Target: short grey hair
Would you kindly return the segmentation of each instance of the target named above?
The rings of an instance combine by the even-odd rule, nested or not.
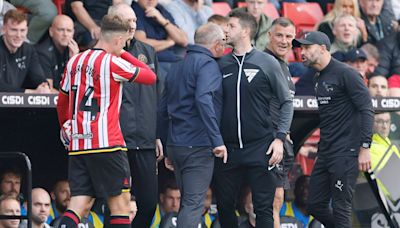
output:
[[[120,13],[119,12],[120,9],[126,7],[130,8],[131,6],[125,3],[120,3],[113,5],[108,8],[108,13],[107,13],[108,15],[119,16]]]
[[[220,26],[214,23],[210,22],[207,23],[199,27],[196,31],[194,37],[195,44],[206,46],[208,46],[212,45],[215,41],[224,39],[225,37],[224,33]]]

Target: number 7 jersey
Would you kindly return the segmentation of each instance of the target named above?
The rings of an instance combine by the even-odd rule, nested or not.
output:
[[[138,75],[140,70],[129,62],[121,58],[106,52],[100,49],[90,49],[71,58],[67,64],[63,78],[60,85],[60,92],[68,95],[68,110],[63,110],[68,112],[68,117],[71,121],[71,142],[69,146],[69,155],[74,155],[107,152],[111,152],[119,150],[126,150],[125,143],[122,134],[119,121],[119,113],[122,97],[122,82],[127,81],[133,81]]]

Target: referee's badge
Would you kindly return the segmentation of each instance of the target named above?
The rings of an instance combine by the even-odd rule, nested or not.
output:
[[[148,63],[148,61],[147,57],[143,54],[139,54],[138,57],[138,59],[142,62],[146,64]]]

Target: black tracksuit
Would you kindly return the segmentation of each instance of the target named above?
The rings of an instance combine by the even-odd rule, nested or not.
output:
[[[318,158],[311,176],[309,194],[309,211],[313,216],[327,227],[351,227],[351,204],[353,191],[356,179],[358,175],[358,155],[360,148],[363,144],[370,144],[374,117],[370,95],[359,73],[351,67],[332,58],[329,64],[316,76],[315,85],[316,97],[318,102],[320,119],[320,139],[318,153]],[[331,198],[332,202],[333,214],[329,206]]]
[[[25,42],[17,49],[15,53],[10,53],[4,42],[4,37],[0,35],[0,92],[23,92],[27,89],[35,89],[42,83],[47,82],[42,68],[39,61],[38,55],[35,49],[32,45]]]
[[[277,187],[282,187],[286,190],[290,188],[290,184],[288,178],[288,173],[293,166],[294,158],[293,143],[288,140],[285,140],[284,145],[284,158],[282,159],[281,166],[279,166],[275,169],[277,182]],[[282,80],[288,83],[289,90],[292,97],[294,99],[295,91],[295,86],[292,80],[291,76],[287,62],[283,60],[277,56],[271,51],[267,48],[265,52],[273,56],[279,63],[282,70],[283,76]],[[274,97],[270,103],[270,111],[274,128],[277,129],[277,123],[279,122],[280,116],[279,109],[280,105],[278,100]]]
[[[59,89],[59,85],[66,65],[69,59],[69,48],[65,48],[64,53],[60,53],[58,49],[56,48],[52,38],[48,36],[35,46],[38,54],[40,63],[46,78],[53,80],[53,88]]]
[[[124,83],[123,88],[123,95],[120,113],[120,124],[128,150],[128,156],[130,165],[132,180],[132,192],[136,197],[138,211],[136,216],[132,223],[132,227],[136,228],[150,227],[158,200],[158,183],[155,150],[156,128],[156,119],[157,121],[156,111],[162,83],[158,80],[155,85],[142,85],[135,83]],[[158,64],[155,50],[150,46],[137,40],[133,40],[127,51],[149,66],[153,71],[157,72]]]
[[[282,71],[277,60],[270,55],[254,49],[242,56],[227,55],[221,58],[219,62],[223,77],[223,105],[221,125],[221,132],[228,151],[228,163],[223,164],[220,159],[216,159],[214,181],[221,226],[223,228],[232,228],[239,227],[235,213],[235,207],[238,191],[245,177],[252,189],[254,209],[257,216],[257,227],[273,227],[272,206],[276,187],[274,178],[270,171],[275,167],[268,167],[269,157],[265,154],[274,138],[274,133],[277,132],[275,137],[284,140],[290,127],[293,113],[293,104],[287,83],[282,78]],[[276,97],[280,108],[280,119],[277,125],[277,130],[274,129],[270,112],[270,103],[273,97]]]

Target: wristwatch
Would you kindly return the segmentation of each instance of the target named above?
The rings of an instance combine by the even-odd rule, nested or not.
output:
[[[371,143],[367,142],[363,142],[365,143],[362,143],[361,147],[367,149],[369,149],[371,145]]]

